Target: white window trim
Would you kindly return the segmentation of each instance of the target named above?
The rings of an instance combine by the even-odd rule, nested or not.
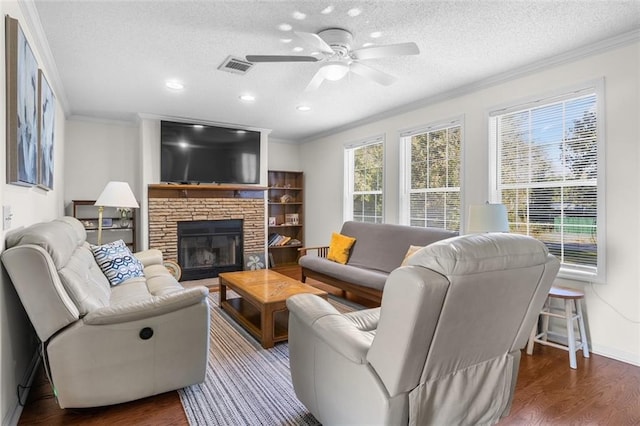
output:
[[[495,129],[491,124],[491,119],[496,116],[520,110],[532,108],[549,103],[570,99],[589,92],[596,94],[598,119],[596,128],[598,169],[597,178],[598,195],[597,204],[597,255],[598,259],[597,272],[593,273],[562,265],[557,277],[578,281],[596,283],[604,283],[606,279],[606,177],[605,169],[606,165],[605,151],[606,143],[605,137],[606,133],[605,100],[605,78],[600,78],[549,92],[542,96],[530,97],[491,108],[487,112],[487,118],[489,149],[489,196],[491,202],[500,202],[500,197],[497,187],[498,183],[497,170],[498,162]]]
[[[383,212],[382,216],[383,222],[385,222],[386,212],[386,198],[384,194],[386,186],[386,143],[384,134],[377,135],[344,144],[343,148],[344,152],[344,173],[343,204],[343,221],[353,221],[353,210],[352,206],[353,202],[352,197],[362,192],[353,192],[352,189],[354,185],[353,177],[354,175],[352,167],[354,161],[353,156],[354,148],[358,148],[379,143],[382,143],[383,149],[383,191],[367,192],[368,193],[378,193],[383,195]]]
[[[412,136],[430,131],[436,131],[441,129],[459,125],[461,130],[460,151],[460,162],[461,166],[460,175],[460,186],[459,190],[460,196],[460,232],[462,231],[465,217],[464,212],[464,198],[463,194],[464,176],[465,134],[465,116],[462,114],[451,118],[436,121],[424,125],[398,130],[399,150],[399,181],[400,185],[399,198],[399,223],[405,225],[410,225],[410,210],[409,206],[410,194],[410,163],[409,158],[410,152],[408,140]]]

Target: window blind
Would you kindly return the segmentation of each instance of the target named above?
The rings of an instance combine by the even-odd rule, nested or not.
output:
[[[597,94],[593,90],[551,98],[546,102],[536,102],[524,108],[508,108],[508,112],[491,114],[492,133],[496,150],[495,199],[507,206],[511,232],[533,236],[546,244],[551,252],[559,258],[564,270],[596,276],[598,272],[600,251],[598,247],[599,216],[598,155],[599,146]]]

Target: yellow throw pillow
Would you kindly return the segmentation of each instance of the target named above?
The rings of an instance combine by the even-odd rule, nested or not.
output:
[[[342,264],[346,264],[349,258],[350,250],[357,239],[340,234],[333,232],[332,236],[327,257],[328,260],[331,260]]]
[[[418,246],[410,245],[410,246],[401,264],[401,266],[406,266],[410,257],[414,255],[417,251],[423,248],[422,246]]]

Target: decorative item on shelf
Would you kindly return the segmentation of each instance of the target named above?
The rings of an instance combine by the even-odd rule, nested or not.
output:
[[[98,225],[98,245],[102,245],[102,237],[103,217],[104,207],[111,207],[140,208],[127,182],[109,181],[96,201],[94,205],[99,207],[98,210],[99,214]]]
[[[280,202],[283,203],[288,203],[293,201],[293,197],[292,196],[288,194],[284,194],[284,195],[280,197]]]
[[[120,227],[123,228],[128,228],[130,224],[130,222],[131,208],[124,207],[120,207],[116,209],[120,214]]]
[[[245,265],[244,270],[257,270],[266,268],[265,256],[265,252],[258,252],[254,253],[248,253],[245,259]]]
[[[102,229],[103,228],[111,228],[113,225],[113,219],[111,218],[103,218],[101,222]]]
[[[285,215],[285,224],[290,225],[298,225],[299,223],[299,217],[298,213],[291,213]]]
[[[271,226],[276,226],[276,217],[269,217],[268,220],[268,225]]]
[[[509,232],[509,226],[506,206],[503,204],[491,204],[487,203],[480,205],[470,205],[469,208],[468,224],[466,230],[467,234],[478,233],[501,232]]]

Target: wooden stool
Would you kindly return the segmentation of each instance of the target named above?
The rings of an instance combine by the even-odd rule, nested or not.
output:
[[[584,358],[589,358],[589,352],[581,305],[581,300],[584,299],[584,292],[577,290],[559,287],[552,287],[546,301],[540,314],[542,317],[542,333],[537,333],[537,324],[533,327],[527,347],[527,354],[531,355],[533,351],[534,343],[550,346],[569,351],[570,368],[577,369],[576,354],[577,350],[582,349]],[[548,341],[549,317],[564,318],[566,322],[568,346],[563,345]],[[564,310],[551,307],[551,298],[564,299]],[[580,337],[580,341],[576,340],[573,320],[577,320]]]

